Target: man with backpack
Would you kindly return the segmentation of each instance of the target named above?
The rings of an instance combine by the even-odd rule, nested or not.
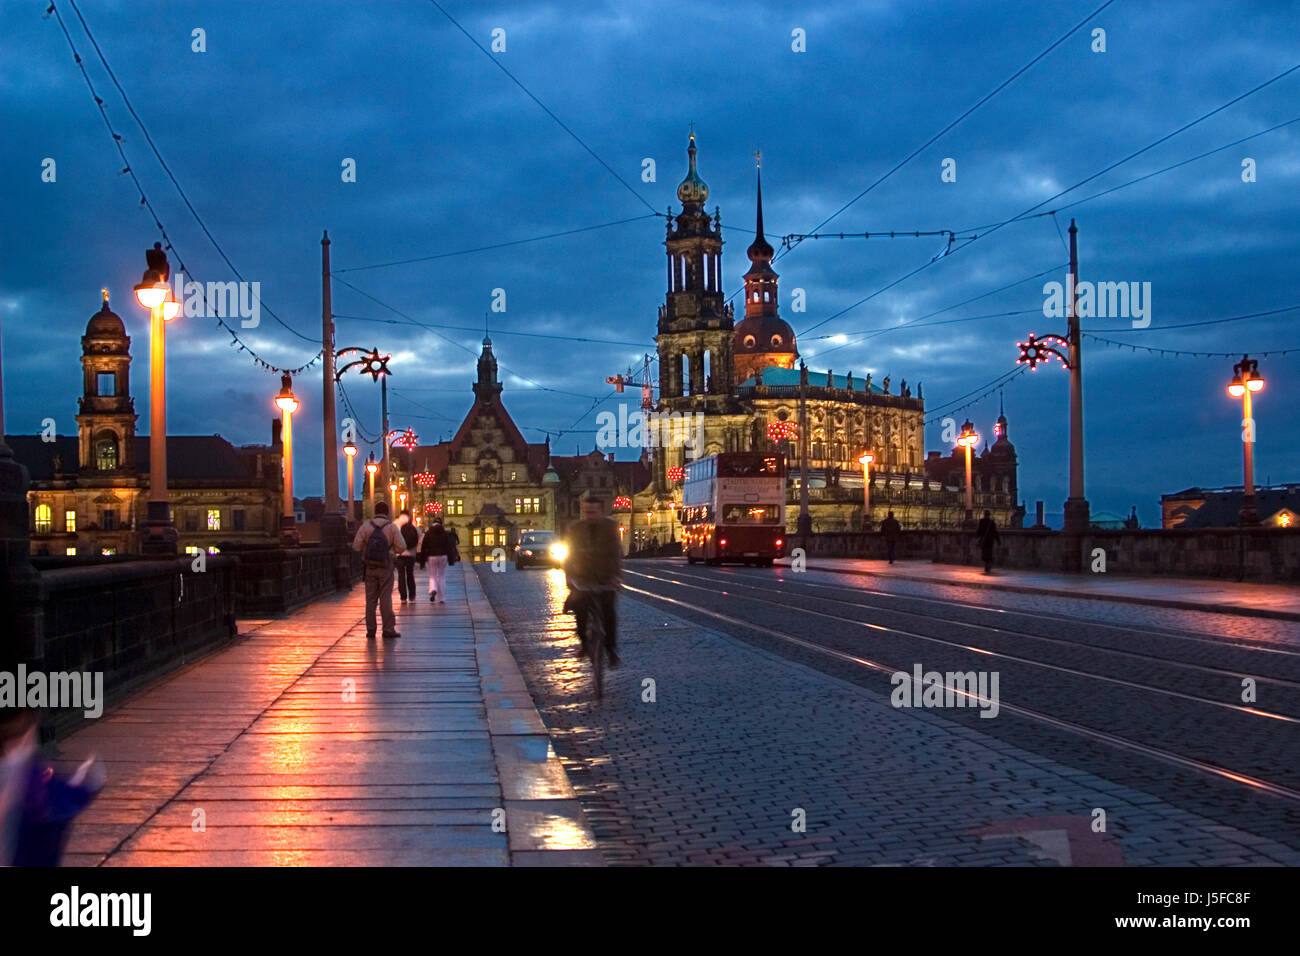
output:
[[[368,640],[374,640],[376,631],[376,604],[379,603],[383,624],[383,639],[391,639],[401,637],[396,627],[392,598],[394,575],[394,557],[406,551],[406,544],[399,529],[388,517],[388,503],[378,500],[374,505],[375,516],[360,526],[353,543],[353,549],[362,553],[364,558],[365,616]]]

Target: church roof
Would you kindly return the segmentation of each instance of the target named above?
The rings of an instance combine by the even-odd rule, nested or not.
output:
[[[761,370],[763,386],[784,386],[800,384],[800,372],[798,368],[784,368],[777,366],[769,366]],[[826,387],[826,373],[808,369],[809,388]],[[833,375],[833,387],[843,389],[848,387],[847,375]],[[740,389],[752,387],[757,384],[755,378],[752,376],[739,384]],[[855,376],[853,382],[853,391],[863,391],[863,379]],[[870,394],[884,394],[882,389],[873,381]]]

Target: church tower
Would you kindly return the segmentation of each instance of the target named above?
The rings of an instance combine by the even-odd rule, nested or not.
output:
[[[775,252],[764,236],[760,160],[758,173],[756,237],[746,252],[752,265],[744,277],[745,315],[734,331],[735,381],[738,385],[770,365],[791,370],[798,355],[792,328],[778,316],[778,275],[770,266]]]
[[[477,365],[478,378],[473,387],[473,391],[477,399],[485,404],[490,404],[498,398],[502,391],[502,385],[498,379],[498,364],[493,352],[490,338],[485,336],[482,345],[482,350]]]
[[[704,208],[710,190],[697,171],[697,145],[692,131],[688,147],[688,173],[676,191],[683,208],[675,222],[669,209],[666,240],[668,283],[665,304],[660,307],[656,339],[660,366],[660,412],[719,412],[728,406],[733,382],[733,311],[722,289],[720,215],[716,207],[712,222]]]
[[[134,445],[136,416],[129,390],[130,343],[122,319],[110,310],[108,291],[104,289],[102,309],[91,317],[82,340],[83,391],[77,416],[79,467],[82,478],[135,475]]]

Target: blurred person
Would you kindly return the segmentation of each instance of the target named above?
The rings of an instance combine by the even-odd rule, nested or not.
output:
[[[419,558],[422,569],[427,564],[429,569],[428,590],[430,602],[445,603],[445,576],[449,561],[456,544],[455,532],[447,530],[444,526],[440,515],[435,515],[432,523],[425,533],[419,549]]]
[[[39,722],[37,712],[27,708],[0,708],[0,866],[59,866],[66,845],[72,820],[94,800],[105,785],[105,773],[94,757],[87,758],[70,777],[59,776],[40,752],[37,740]]]
[[[985,510],[975,532],[976,538],[980,545],[985,568],[984,573],[990,575],[994,557],[994,548],[999,539],[999,532],[990,510]]]
[[[896,518],[892,510],[887,513],[886,519],[881,524],[881,533],[886,543],[888,560],[891,565],[895,562],[898,541],[901,535],[901,525]]]
[[[416,595],[414,568],[416,561],[416,550],[420,535],[414,524],[412,514],[409,510],[403,510],[399,515],[397,521],[405,546],[403,553],[397,557],[395,564],[400,602],[414,601]]]
[[[364,555],[365,617],[368,640],[374,640],[376,629],[376,603],[380,606],[383,624],[383,638],[390,639],[401,637],[396,627],[392,598],[395,557],[405,551],[406,545],[399,528],[388,518],[389,504],[381,500],[374,503],[374,517],[359,526],[352,548]]]
[[[606,634],[605,647],[611,668],[619,666],[620,659],[616,651],[616,591],[621,585],[621,547],[617,524],[603,515],[603,504],[589,491],[584,491],[581,497],[581,520],[570,526],[566,534],[568,552],[565,564],[566,579],[572,592],[586,592],[591,601],[578,599],[572,594],[566,604],[575,611],[577,632],[581,643],[580,656],[587,656],[586,631],[587,617],[593,601],[603,616]]]

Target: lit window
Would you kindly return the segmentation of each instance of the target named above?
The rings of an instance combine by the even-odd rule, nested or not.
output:
[[[52,529],[52,512],[49,504],[40,504],[36,507],[35,514],[35,529],[37,534],[49,534]]]
[[[481,530],[475,529],[472,533],[472,547],[477,548],[482,547],[482,535]]]
[[[77,548],[75,547],[67,547],[65,551],[65,556],[76,556],[77,552]]]
[[[517,480],[517,472],[512,470],[511,475],[511,480],[513,481]]]
[[[220,549],[217,547],[210,547],[207,549],[208,553],[214,555],[220,553]]]
[[[777,348],[781,346],[783,341],[781,335],[773,335],[771,338],[771,343],[772,347]]]
[[[467,476],[465,472],[461,472],[463,473],[460,473],[460,480],[463,482],[467,481]]]
[[[200,553],[201,549],[196,546],[188,546],[184,548],[186,555],[195,555]]]
[[[76,510],[65,510],[65,531],[69,533],[74,533],[77,531],[76,518]]]
[[[496,543],[496,529],[490,528],[485,530],[484,535],[484,544],[488,547],[494,547]]]
[[[743,344],[745,348],[753,348],[756,344],[756,338],[752,335],[746,335],[743,340]]]
[[[96,466],[98,470],[104,471],[115,470],[118,466],[118,459],[117,444],[114,438],[103,438],[96,441],[95,450]]]
[[[221,518],[219,509],[207,509],[207,530],[212,531],[221,531]]]

